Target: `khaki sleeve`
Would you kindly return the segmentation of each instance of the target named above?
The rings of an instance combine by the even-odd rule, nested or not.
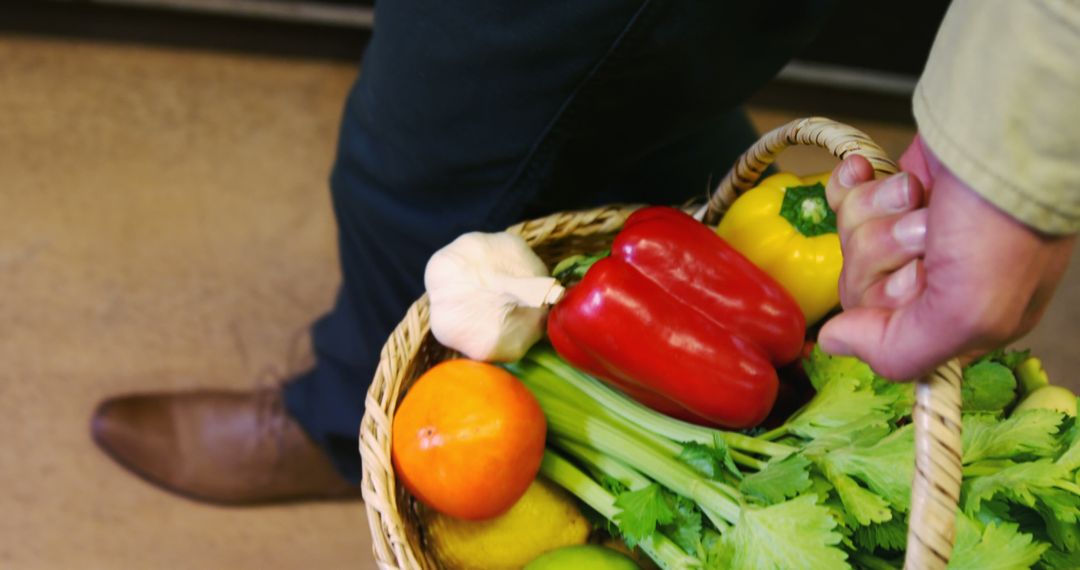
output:
[[[1080,231],[1080,0],[954,0],[938,33],[929,60],[914,94],[913,111],[923,140],[949,169],[997,207],[1036,229],[1053,234],[1068,234]]]

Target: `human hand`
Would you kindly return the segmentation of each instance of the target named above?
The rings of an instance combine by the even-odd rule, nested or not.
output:
[[[818,342],[827,353],[858,356],[880,374],[896,380],[920,377],[951,357],[976,354],[1000,347],[1026,334],[1038,323],[1067,265],[1075,238],[1042,235],[993,206],[950,172],[917,137],[900,161],[904,172],[875,182],[869,161],[857,156],[848,157],[834,171],[827,189],[830,206],[836,211],[845,264],[840,281],[841,304],[846,310],[823,325]]]

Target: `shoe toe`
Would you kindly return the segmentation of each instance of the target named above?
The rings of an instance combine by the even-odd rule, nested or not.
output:
[[[264,504],[298,500],[356,498],[360,488],[348,483],[336,472],[325,452],[306,436],[301,427],[283,410],[279,391],[264,390],[252,392],[206,391],[171,394],[129,395],[108,400],[99,405],[91,420],[91,435],[100,448],[122,466],[151,483],[192,499],[226,505]]]
[[[120,464],[142,476],[157,479],[166,479],[173,470],[174,446],[175,439],[168,409],[160,404],[160,400],[151,396],[134,395],[110,399],[101,403],[95,411],[91,420],[91,436],[99,447]]]

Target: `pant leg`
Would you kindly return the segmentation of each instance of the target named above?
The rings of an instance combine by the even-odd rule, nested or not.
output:
[[[423,268],[431,253],[464,231],[504,229],[527,212],[537,214],[613,201],[673,203],[704,192],[706,183],[720,178],[737,153],[749,145],[747,122],[734,107],[774,73],[812,34],[826,2],[786,3],[788,18],[778,22],[772,2],[669,2],[646,0],[534,3],[444,3],[427,0],[394,0],[377,4],[375,32],[365,55],[362,73],[347,100],[331,187],[338,226],[343,280],[335,308],[313,328],[317,367],[286,386],[286,406],[350,480],[360,478],[356,436],[366,392],[385,339],[422,291]]]

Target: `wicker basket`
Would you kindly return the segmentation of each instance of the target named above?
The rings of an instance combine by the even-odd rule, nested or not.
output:
[[[404,392],[424,371],[454,354],[434,340],[429,330],[427,296],[416,301],[383,347],[380,362],[366,400],[366,411],[360,427],[359,442],[363,465],[362,490],[372,535],[374,555],[381,569],[437,568],[422,548],[414,500],[397,484],[390,457],[391,420]],[[915,412],[915,464],[905,569],[944,569],[951,553],[961,478],[959,365],[953,360],[917,383]],[[799,119],[770,132],[744,154],[700,212],[706,222],[715,223],[736,196],[754,185],[760,175],[784,148],[796,144],[820,146],[841,159],[851,153],[865,155],[879,174],[893,174],[897,169],[881,148],[856,129],[822,118]],[[584,211],[559,213],[516,225],[507,230],[522,235],[549,265],[571,254],[600,250],[611,241],[635,206],[613,206]]]

